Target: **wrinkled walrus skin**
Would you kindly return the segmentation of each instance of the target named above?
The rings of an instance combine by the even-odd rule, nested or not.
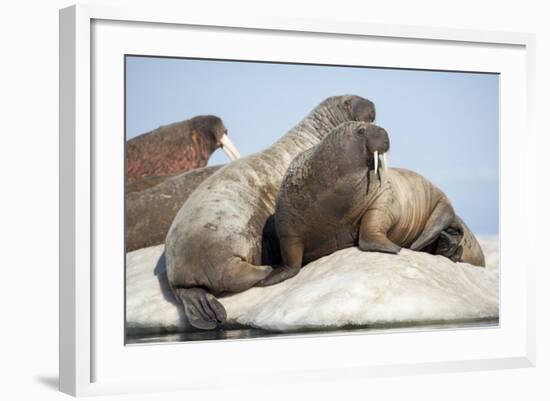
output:
[[[216,116],[208,115],[206,116],[197,116],[187,120],[160,127],[154,130],[131,139],[126,142],[126,167],[127,185],[142,178],[178,174],[206,166],[211,154],[217,149],[222,147],[223,137],[227,134],[227,130],[220,118]]]
[[[152,176],[141,178],[129,183],[125,187],[125,194],[144,191],[155,186],[160,184],[168,179],[175,177],[180,174],[169,174],[171,175]]]
[[[402,246],[415,250],[423,250],[438,240],[442,232],[456,223],[454,210],[444,193],[423,177],[409,170],[397,169],[380,170],[375,175],[375,153],[384,154],[389,150],[389,139],[385,130],[372,124],[348,122],[336,128],[316,146],[301,154],[293,161],[284,178],[276,201],[275,224],[280,242],[282,266],[275,269],[259,285],[271,285],[289,278],[297,274],[302,265],[347,247],[357,246],[364,251],[375,251],[397,254]],[[463,249],[460,260],[483,266],[483,254],[479,245],[468,229],[468,248]]]
[[[164,243],[167,233],[174,218],[179,210],[194,190],[206,179],[219,170],[222,165],[204,167],[182,174],[171,176],[150,177],[142,180],[135,181],[134,184],[139,184],[138,190],[130,193],[129,190],[137,186],[129,183],[125,199],[125,247],[127,252]],[[149,187],[142,188],[151,183],[156,184]]]
[[[374,103],[357,96],[338,96],[326,99],[298,124],[272,146],[263,151],[229,163],[201,184],[192,194],[176,216],[168,233],[165,244],[165,254],[168,280],[176,297],[182,301],[187,317],[193,326],[202,329],[212,329],[227,319],[225,309],[215,296],[244,291],[268,276],[273,268],[268,264],[262,264],[262,235],[269,217],[273,214],[279,186],[292,159],[300,153],[315,145],[335,127],[346,121],[373,121],[375,117]]]

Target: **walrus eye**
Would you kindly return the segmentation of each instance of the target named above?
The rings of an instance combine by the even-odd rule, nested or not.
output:
[[[356,133],[359,135],[366,135],[366,128],[362,127],[358,129]]]

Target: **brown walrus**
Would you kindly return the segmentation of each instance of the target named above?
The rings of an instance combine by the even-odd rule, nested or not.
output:
[[[125,200],[125,251],[129,252],[138,249],[164,243],[167,234],[174,217],[190,195],[204,180],[219,170],[222,165],[202,167],[182,174],[170,176],[149,177],[135,181],[127,186]]]
[[[169,174],[170,175],[152,176],[144,177],[136,180],[129,183],[125,186],[125,194],[136,192],[144,191],[155,186],[160,184],[168,179],[172,178],[180,174]],[[181,173],[182,174],[186,173]]]
[[[168,280],[175,295],[183,303],[187,317],[193,326],[202,329],[212,329],[226,320],[225,308],[215,297],[220,295],[244,291],[268,276],[272,269],[270,261],[262,260],[262,235],[269,217],[273,214],[277,192],[287,168],[295,156],[320,142],[333,128],[346,121],[373,121],[375,117],[374,104],[369,100],[356,96],[338,96],[326,99],[316,107],[297,125],[270,147],[263,151],[232,162],[204,181],[191,195],[176,216],[168,233],[165,244],[166,267]]]
[[[458,260],[483,266],[484,260],[481,248],[473,235],[455,214],[451,204],[443,192],[420,175],[405,169],[386,169],[378,171],[379,154],[383,155],[389,150],[390,144],[388,134],[384,129],[372,124],[348,122],[337,127],[317,145],[296,157],[288,169],[278,194],[274,218],[277,233],[279,237],[282,264],[258,284],[262,286],[275,284],[297,274],[302,265],[347,247],[357,246],[364,251],[377,251],[397,254],[403,246],[415,250],[430,250],[434,253],[447,251]],[[448,244],[437,245],[439,238],[448,228],[449,234],[443,238],[452,240],[462,229],[461,250]],[[381,162],[385,166],[385,156]]]
[[[226,128],[219,117],[210,115],[205,116],[197,116],[187,120],[160,127],[154,130],[131,139],[126,142],[126,165],[127,185],[141,178],[153,176],[160,176],[183,173],[198,168],[206,166],[211,154],[221,146],[232,161],[239,157],[238,151],[229,139]]]

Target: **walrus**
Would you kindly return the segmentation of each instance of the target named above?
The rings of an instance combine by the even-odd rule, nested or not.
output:
[[[160,184],[165,181],[169,179],[179,175],[179,174],[166,174],[168,175],[153,176],[149,176],[138,179],[126,184],[125,189],[125,194],[136,192],[144,191],[155,186]],[[181,173],[182,174],[186,173]]]
[[[274,217],[276,231],[280,240],[281,266],[276,268],[256,285],[262,286],[271,285],[287,279],[298,273],[302,265],[347,247],[357,246],[364,251],[373,251],[397,254],[403,246],[415,250],[430,250],[434,253],[448,253],[457,260],[483,266],[484,258],[479,244],[471,232],[456,215],[450,202],[442,191],[422,176],[409,170],[393,168],[387,170],[385,154],[389,151],[390,145],[388,134],[384,129],[373,124],[346,122],[337,127],[317,145],[297,156],[289,166],[278,193]],[[443,235],[442,244],[438,246],[437,242],[444,231],[449,230],[448,235]],[[453,246],[457,236],[462,236],[460,246]],[[385,168],[378,170],[379,162]]]
[[[289,165],[294,157],[321,141],[333,128],[346,121],[375,121],[375,107],[371,101],[358,96],[346,95],[327,98],[311,111],[305,118],[274,144],[265,150],[232,162],[204,181],[191,195],[176,215],[167,235],[165,245],[165,253],[167,277],[175,296],[181,301],[190,324],[199,329],[213,329],[226,320],[226,311],[216,297],[246,290],[268,276],[272,270],[269,252],[265,252],[263,235],[275,208],[275,201],[280,184]]]
[[[211,115],[200,115],[187,120],[160,127],[154,130],[131,139],[126,142],[126,168],[127,184],[145,177],[170,175],[181,173],[206,166],[209,158],[214,151],[221,147],[232,161],[239,157],[239,153],[227,135],[227,130],[223,122],[219,117]]]
[[[204,180],[220,169],[220,165],[199,168],[185,173],[169,176],[149,177],[135,181],[127,186],[125,200],[125,251],[129,252],[138,249],[164,243],[167,234],[174,217],[190,195]]]

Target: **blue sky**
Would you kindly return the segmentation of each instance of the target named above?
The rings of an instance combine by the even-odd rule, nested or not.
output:
[[[457,212],[476,233],[485,234],[499,233],[499,76],[491,74],[344,67],[178,59],[129,56],[126,61],[126,113],[127,139],[162,125],[187,119],[199,114],[215,114],[223,119],[232,140],[243,155],[254,153],[269,146],[309,113],[311,109],[328,96],[344,94],[356,94],[372,100],[377,108],[376,123],[388,131],[391,143],[389,162],[391,167],[404,167],[420,173],[442,189],[451,200]],[[209,164],[227,163],[228,157],[219,149],[212,157]]]

